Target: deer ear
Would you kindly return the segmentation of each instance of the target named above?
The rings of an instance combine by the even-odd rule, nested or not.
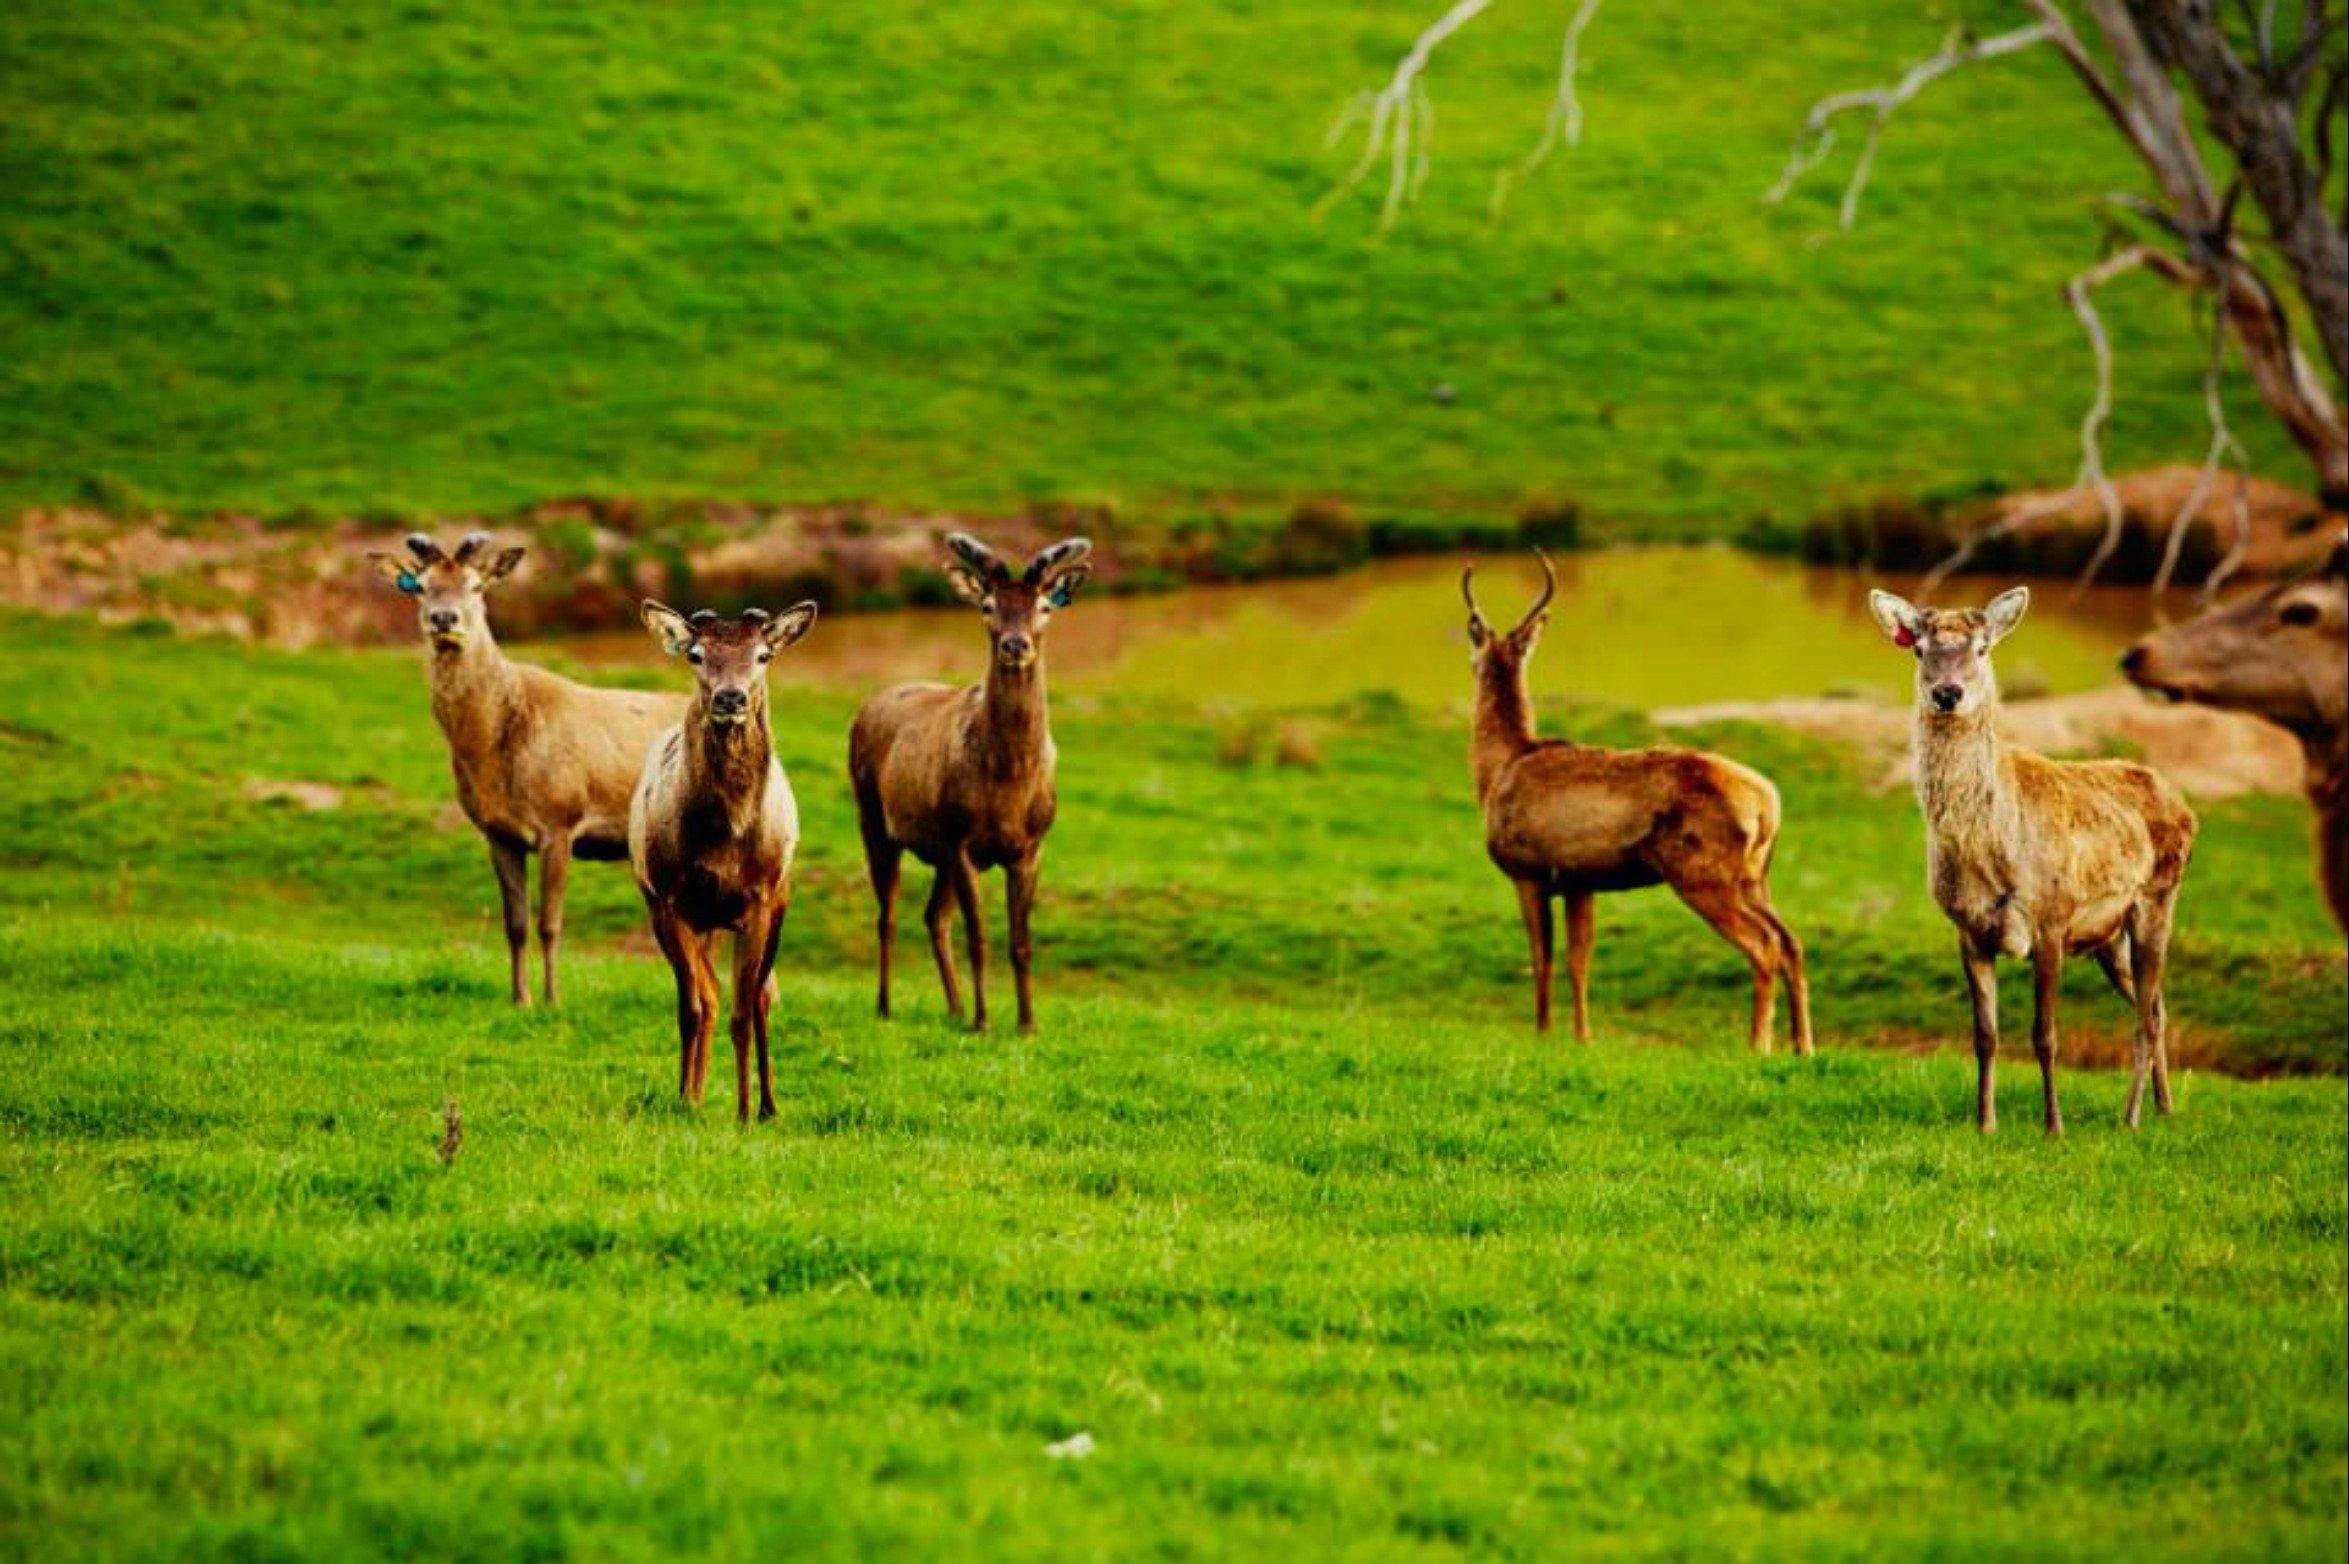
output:
[[[1871,590],[1868,601],[1871,614],[1886,637],[1902,648],[1912,648],[1920,638],[1922,615],[1915,606],[1897,595],[1879,590]]]
[[[1995,598],[1983,610],[1991,644],[1995,645],[2015,629],[2022,619],[2029,603],[2029,590],[2025,587],[2015,587]]]
[[[818,605],[812,601],[803,601],[771,619],[761,627],[761,634],[770,651],[779,651],[803,637],[812,626],[818,615]]]
[[[394,555],[381,552],[370,552],[366,557],[377,574],[405,593],[413,595],[422,592],[422,581],[415,573],[416,567]]]
[[[485,564],[480,569],[485,584],[502,580],[518,567],[525,555],[526,549],[518,545],[500,551]]]
[[[943,567],[950,585],[958,598],[965,603],[975,606],[983,606],[988,599],[989,589],[978,573],[959,563],[949,563]]]
[[[1044,592],[1045,599],[1053,609],[1065,609],[1071,604],[1079,587],[1091,576],[1090,565],[1079,563],[1062,568],[1050,578]]]
[[[643,622],[670,655],[681,655],[691,646],[695,638],[693,629],[684,616],[656,601],[647,599],[642,605],[641,616]]]

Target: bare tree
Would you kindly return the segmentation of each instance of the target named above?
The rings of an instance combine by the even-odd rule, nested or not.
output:
[[[2053,48],[2150,174],[2156,195],[2111,197],[2116,223],[2137,230],[2067,283],[2064,296],[2090,338],[2098,387],[2082,426],[2082,458],[2076,483],[2056,503],[2089,488],[2103,499],[2108,531],[2088,574],[2092,576],[2121,539],[2120,505],[2104,468],[2100,440],[2113,403],[2111,349],[2094,302],[2097,288],[2126,273],[2143,270],[2210,299],[2215,328],[2203,393],[2212,431],[2201,476],[2172,526],[2169,561],[2230,460],[2241,474],[2243,450],[2227,424],[2220,390],[2225,351],[2231,341],[2264,403],[2311,462],[2327,505],[2349,508],[2349,431],[2335,394],[2349,384],[2349,231],[2324,205],[2335,128],[2346,99],[2341,8],[2329,0],[2303,0],[2283,37],[2277,0],[2236,0],[2231,21],[2216,0],[2076,0],[2100,46],[2092,49],[2063,0],[2021,0],[2030,24],[1984,37],[1962,30],[1888,86],[1834,93],[1811,108],[1769,200],[1780,201],[1829,156],[1840,119],[1865,114],[1864,140],[1845,184],[1838,223],[1850,229],[1889,119],[1936,80],[1959,68],[2041,47]],[[1382,89],[1362,95],[1330,131],[1333,144],[1361,127],[1362,155],[1316,210],[1320,213],[1357,188],[1384,159],[1390,165],[1380,224],[1388,227],[1425,181],[1433,110],[1425,74],[1441,45],[1491,7],[1493,0],[1458,0],[1417,36]],[[1560,77],[1541,137],[1524,163],[1500,174],[1494,206],[1561,141],[1574,142],[1582,119],[1575,81],[1582,37],[1600,0],[1577,0],[1566,25]],[[2266,273],[2278,264],[2305,308],[2334,382],[2330,390],[2309,360],[2284,297]],[[2228,162],[2222,185],[2188,119],[2186,93],[2200,106],[2206,135]],[[2247,235],[2237,217],[2246,193],[2265,231]],[[2003,530],[2032,521],[2053,505],[1999,523]]]

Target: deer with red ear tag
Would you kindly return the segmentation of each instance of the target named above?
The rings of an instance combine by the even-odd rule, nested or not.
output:
[[[883,691],[861,707],[851,729],[849,767],[878,914],[878,1014],[889,1017],[896,900],[902,857],[908,851],[937,870],[924,915],[949,1015],[959,1020],[963,1012],[946,930],[952,909],[962,914],[971,971],[973,1030],[986,1028],[985,941],[976,892],[979,871],[999,867],[1004,871],[1012,963],[1020,1028],[1033,1029],[1031,922],[1043,843],[1056,815],[1056,755],[1049,727],[1044,672],[1044,635],[1054,612],[1067,608],[1089,573],[1090,542],[1078,537],[1052,544],[1017,571],[974,537],[950,534],[946,574],[958,597],[981,613],[990,646],[986,674],[980,685],[906,684]]]
[[[2124,1117],[2135,1128],[2149,1071],[2160,1113],[2172,1111],[2163,984],[2175,902],[2197,831],[2195,816],[2171,786],[2146,766],[2121,760],[2055,762],[2008,742],[1996,729],[1999,694],[1990,654],[2022,621],[2029,591],[2017,587],[1978,610],[1931,610],[1880,590],[1870,594],[1870,608],[1884,635],[1916,659],[1915,774],[1925,824],[1929,888],[1955,928],[1974,1014],[1978,1127],[1995,1130],[1996,959],[2029,959],[2036,989],[2033,1043],[2042,1076],[2044,1125],[2049,1136],[2063,1133],[2056,1086],[2057,1002],[2063,961],[2069,956],[2092,955],[2137,1014],[2132,1081]]]
[[[730,1028],[736,1061],[738,1116],[747,1123],[751,1110],[749,1051],[756,1042],[759,1118],[775,1115],[768,1028],[773,992],[770,977],[790,896],[789,876],[800,832],[795,800],[772,744],[766,671],[774,657],[805,634],[818,615],[815,603],[803,602],[775,617],[754,609],[731,621],[704,610],[688,617],[650,600],[643,606],[643,620],[666,651],[687,661],[695,683],[682,723],[664,734],[647,759],[632,801],[628,837],[631,863],[660,947],[672,966],[677,985],[681,1099],[697,1105],[703,1096],[719,999],[710,949],[720,931],[733,932],[734,997]]]

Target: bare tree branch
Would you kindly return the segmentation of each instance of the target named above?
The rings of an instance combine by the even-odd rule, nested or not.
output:
[[[2211,345],[2202,383],[2211,435],[2207,453],[2195,481],[2172,520],[2163,554],[2151,587],[2157,601],[2171,586],[2193,521],[2197,519],[2226,459],[2233,458],[2237,479],[2233,504],[2234,535],[2228,552],[2206,579],[2202,591],[2207,600],[2239,566],[2249,547],[2248,454],[2232,432],[2224,410],[2222,379],[2227,338],[2225,312],[2214,305],[2211,314]]]
[[[1602,0],[1581,0],[1564,33],[1557,87],[1540,137],[1524,159],[1513,168],[1505,168],[1496,175],[1489,214],[1497,220],[1515,184],[1535,172],[1547,160],[1562,140],[1568,146],[1579,146],[1582,126],[1582,111],[1577,91],[1580,39],[1599,9]]]
[[[2056,40],[2056,30],[2045,21],[1986,39],[1973,39],[1954,29],[1940,52],[1912,66],[1899,80],[1887,87],[1845,91],[1820,100],[1807,115],[1783,173],[1764,198],[1774,204],[1782,202],[1799,180],[1828,156],[1834,142],[1834,118],[1853,110],[1873,110],[1862,148],[1846,186],[1840,210],[1839,226],[1848,232],[1855,220],[1860,196],[1868,180],[1885,126],[1893,114],[1939,77],[1968,64],[2013,53]]]
[[[1333,125],[1325,141],[1334,146],[1356,124],[1368,120],[1362,154],[1345,176],[1312,208],[1317,221],[1336,203],[1360,187],[1383,156],[1391,165],[1379,223],[1382,232],[1391,227],[1395,217],[1425,179],[1428,160],[1426,137],[1433,110],[1422,79],[1430,60],[1444,42],[1490,7],[1491,0],[1458,0],[1422,32],[1398,62],[1385,88],[1352,104]]]

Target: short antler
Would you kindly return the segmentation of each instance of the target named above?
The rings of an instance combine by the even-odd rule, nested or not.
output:
[[[459,564],[467,564],[492,542],[491,534],[486,531],[476,531],[466,534],[460,541],[452,558]]]
[[[1085,558],[1090,553],[1092,546],[1088,538],[1074,537],[1052,545],[1038,553],[1030,562],[1024,574],[1027,585],[1040,585],[1054,573]]]
[[[1461,590],[1464,602],[1470,613],[1480,620],[1484,618],[1480,606],[1474,597],[1472,583],[1474,565],[1471,563],[1464,566],[1461,576]]]
[[[1011,579],[1010,571],[991,549],[970,534],[955,532],[945,538],[946,546],[959,560],[992,586],[1007,585]]]
[[[436,542],[423,532],[410,533],[405,540],[406,545],[421,563],[430,564],[442,557],[442,552]]]

